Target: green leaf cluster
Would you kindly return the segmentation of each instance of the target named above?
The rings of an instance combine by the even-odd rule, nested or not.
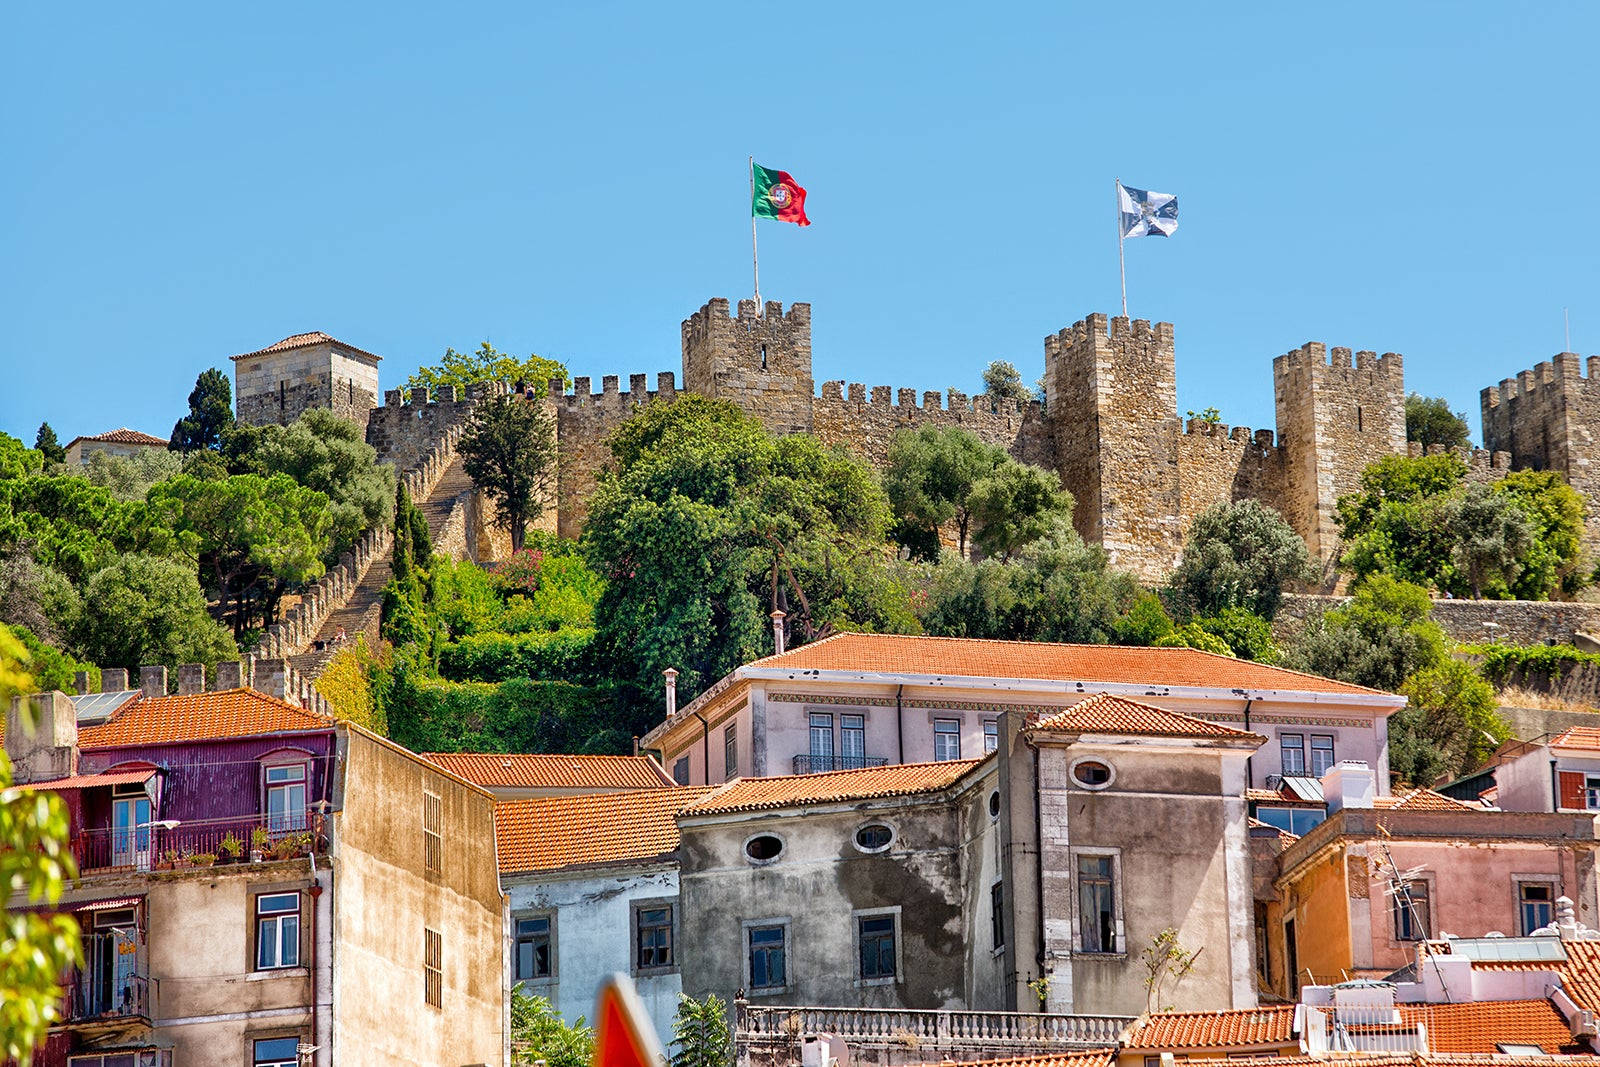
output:
[[[591,1067],[595,1049],[595,1033],[582,1016],[568,1025],[547,998],[531,994],[519,984],[512,988],[510,1010],[512,1062],[520,1067],[543,1063],[548,1067]]]
[[[215,367],[201,372],[188,398],[189,412],[176,422],[169,441],[169,449],[180,454],[186,454],[200,450],[214,450],[218,448],[225,432],[234,425],[231,384],[225,372]]]
[[[731,1067],[734,1053],[726,1002],[714,994],[707,994],[702,1001],[680,993],[679,1005],[674,1017],[670,1059],[671,1067]]]
[[[442,386],[455,386],[459,399],[465,399],[467,386],[487,382],[521,383],[534,388],[538,396],[545,396],[550,379],[560,379],[565,387],[572,381],[564,364],[559,361],[531,354],[526,359],[500,352],[485,340],[475,352],[462,353],[448,347],[439,364],[422,367],[407,380],[404,387],[408,395],[412,388],[426,387],[435,394]]]
[[[554,423],[541,404],[513,395],[488,398],[475,409],[472,421],[456,447],[468,475],[496,504],[496,522],[509,530],[513,552],[524,548],[527,524],[541,516],[554,478],[555,452]]]
[[[1425,397],[1415,392],[1406,397],[1405,406],[1406,440],[1428,447],[1440,446],[1453,450],[1469,446],[1469,427],[1464,413],[1452,412],[1447,401],[1442,397]]]
[[[1212,616],[1231,609],[1242,609],[1269,621],[1276,615],[1285,585],[1309,580],[1314,571],[1305,544],[1278,512],[1253,500],[1214,504],[1202,512],[1191,525],[1180,562],[1169,581],[1170,595],[1182,614]]]

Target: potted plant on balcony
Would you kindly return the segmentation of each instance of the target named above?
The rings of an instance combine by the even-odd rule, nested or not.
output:
[[[217,859],[217,855],[213,853],[195,853],[188,856],[188,865],[195,868],[208,867],[213,866]]]
[[[309,853],[311,839],[308,832],[288,833],[281,837],[274,843],[273,850],[275,857],[281,860],[294,858]]]
[[[262,862],[271,844],[270,835],[264,827],[258,826],[252,830],[251,839],[251,851],[250,856],[251,862],[258,863]]]
[[[156,864],[157,869],[168,870],[176,868],[179,864],[182,858],[181,853],[176,849],[168,849],[162,855]]]
[[[243,850],[243,841],[230,829],[219,843],[218,847],[217,862],[224,865],[238,862]]]

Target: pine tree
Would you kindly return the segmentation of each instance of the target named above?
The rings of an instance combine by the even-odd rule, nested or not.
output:
[[[48,422],[42,422],[37,432],[34,448],[43,454],[45,461],[51,463],[61,463],[65,461],[65,449],[59,442],[55,432]]]
[[[168,449],[186,454],[197,450],[217,448],[224,431],[233,425],[234,419],[230,384],[225,374],[220,370],[213,368],[202,372],[197,378],[195,387],[188,397],[189,413],[175,423]]]

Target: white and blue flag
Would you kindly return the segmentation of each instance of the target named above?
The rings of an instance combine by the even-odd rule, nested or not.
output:
[[[1171,236],[1177,228],[1178,203],[1175,195],[1125,187],[1118,182],[1118,190],[1121,236],[1125,238],[1149,236]]]

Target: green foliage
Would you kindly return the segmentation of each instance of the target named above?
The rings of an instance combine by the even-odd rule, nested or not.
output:
[[[39,564],[33,557],[27,545],[14,545],[0,552],[0,621],[30,630],[44,642],[61,643],[75,624],[81,608],[81,596],[68,579],[53,568]]]
[[[1185,647],[1227,656],[1232,658],[1235,654],[1224,639],[1209,632],[1196,621],[1190,621],[1154,643],[1155,647]]]
[[[118,500],[110,491],[78,477],[34,476],[0,480],[0,549],[9,550],[25,546],[38,563],[59,572],[80,589],[90,573],[103,567],[123,551],[148,550],[152,528],[143,505]]]
[[[449,348],[438,365],[422,367],[406,381],[404,388],[407,394],[413,388],[426,387],[435,395],[440,387],[450,385],[456,388],[458,398],[465,399],[467,387],[476,383],[496,381],[514,384],[520,382],[535,389],[538,396],[545,396],[548,380],[560,378],[565,386],[571,382],[567,369],[562,362],[530,354],[525,360],[500,352],[485,340],[476,352],[461,353]]]
[[[176,476],[184,471],[185,463],[182,457],[173,452],[150,448],[141,448],[132,456],[118,456],[99,451],[93,452],[78,473],[92,484],[108,489],[119,501],[144,501],[151,486]],[[207,452],[205,456],[215,461],[214,454]]]
[[[1305,544],[1278,512],[1252,500],[1214,504],[1201,513],[1191,526],[1179,566],[1171,578],[1172,595],[1181,612],[1196,615],[1215,615],[1230,609],[1244,609],[1269,621],[1276,615],[1285,584],[1308,580],[1313,571]]]
[[[1461,484],[1467,472],[1466,464],[1458,455],[1448,453],[1419,457],[1396,455],[1386,456],[1366,468],[1361,475],[1358,491],[1339,498],[1337,509],[1341,532],[1346,541],[1354,540],[1373,524],[1386,505],[1419,503],[1430,498],[1448,494]]]
[[[1176,625],[1157,595],[1149,592],[1140,592],[1121,618],[1117,619],[1113,626],[1113,643],[1124,645],[1151,646],[1175,631]]]
[[[1441,446],[1451,449],[1467,448],[1469,442],[1469,430],[1465,414],[1452,412],[1447,401],[1442,397],[1425,397],[1415,392],[1407,396],[1405,404],[1406,438],[1408,442],[1416,442],[1426,447]]]
[[[385,670],[392,665],[392,656],[385,647],[376,654],[368,648],[365,635],[358,634],[353,644],[338,651],[328,662],[314,683],[316,690],[328,699],[338,720],[352,722],[381,735],[387,735],[387,723],[374,695],[372,681],[374,673]]]
[[[709,994],[701,1001],[681,993],[673,1024],[671,1067],[731,1067],[733,1056],[733,1043],[728,1023],[726,1003],[714,994]]]
[[[1519,675],[1544,674],[1557,679],[1576,667],[1600,664],[1600,653],[1585,652],[1571,645],[1541,645],[1519,646],[1496,643],[1481,645],[1458,646],[1457,652],[1478,657],[1478,668],[1483,677],[1497,687],[1515,683]]]
[[[40,453],[44,462],[55,464],[64,463],[66,455],[65,448],[60,443],[55,432],[48,422],[43,422],[38,429],[34,448]]]
[[[974,487],[1010,458],[1000,448],[982,443],[972,432],[960,428],[927,426],[898,432],[891,442],[883,481],[896,522],[894,537],[917,558],[936,559],[939,551],[939,527],[954,521],[958,536],[957,550],[964,556],[972,517],[971,498]]]
[[[81,662],[65,652],[44,642],[25,626],[11,625],[11,632],[29,653],[29,668],[37,691],[59,690],[69,693],[75,692],[75,679],[77,671],[85,671],[89,674],[90,692],[98,692],[100,688],[100,670],[94,664]]]
[[[1533,545],[1531,523],[1513,498],[1481,485],[1470,485],[1450,499],[1438,512],[1453,542],[1453,561],[1457,571],[1467,580],[1473,599],[1481,599],[1487,593],[1498,598],[1509,597],[1511,586],[1523,570],[1520,561]]]
[[[1072,495],[1062,488],[1057,474],[1039,467],[1017,463],[1008,459],[996,467],[992,473],[972,487],[967,503],[978,529],[973,541],[986,554],[1007,561],[1017,549],[1046,535],[1061,519],[1070,519],[1073,502]]]
[[[8,902],[21,896],[30,906],[49,908],[57,905],[64,887],[78,875],[68,846],[69,816],[61,796],[46,790],[23,791],[12,787],[11,763],[0,751],[0,1058],[10,1062],[30,1062],[35,1048],[43,1044],[53,1024],[61,1023],[61,977],[82,961],[78,925],[72,916],[9,910]],[[0,625],[0,705],[9,706],[12,696],[34,691],[37,685],[27,671],[29,655],[23,645],[4,625]]]
[[[1186,949],[1179,940],[1178,930],[1168,927],[1154,935],[1141,955],[1145,973],[1144,983],[1147,990],[1147,1012],[1170,1011],[1173,1006],[1162,1003],[1166,993],[1175,989],[1192,971],[1196,964],[1201,949]]]
[[[231,387],[228,377],[222,370],[212,368],[201,372],[188,398],[189,410],[174,426],[169,443],[170,450],[186,454],[197,450],[218,448],[223,434],[234,422]]]
[[[1495,491],[1512,499],[1528,518],[1532,540],[1531,547],[1518,559],[1522,569],[1511,586],[1511,594],[1518,599],[1545,600],[1559,592],[1570,595],[1588,583],[1583,570],[1581,543],[1584,532],[1584,501],[1582,496],[1568,484],[1560,472],[1523,470],[1509,473],[1494,485]]]
[[[565,629],[553,632],[473,634],[442,646],[439,653],[439,673],[452,681],[480,681],[495,682],[521,678],[568,680],[593,677],[597,672],[593,650],[595,631],[591,629]]]
[[[1436,666],[1420,670],[1405,681],[1399,691],[1409,699],[1408,705],[1389,718],[1390,766],[1406,782],[1427,786],[1441,777],[1454,777],[1477,769],[1511,733],[1509,727],[1498,715],[1494,691],[1471,665],[1451,658]]]
[[[175,561],[138,555],[124,556],[89,577],[84,598],[94,609],[82,613],[72,641],[86,658],[100,665],[125,667],[136,672],[141,665],[199,663],[211,664],[240,656],[235,640],[206,613],[206,601],[192,568]]]
[[[530,1065],[541,1062],[550,1067],[591,1067],[595,1048],[595,1033],[582,1016],[569,1025],[564,1022],[560,1014],[545,997],[528,994],[519,983],[512,988],[510,1008],[512,1057],[513,1065]]]
[[[1442,666],[1447,656],[1443,632],[1430,618],[1431,604],[1425,589],[1382,575],[1375,575],[1363,581],[1350,602],[1307,622],[1283,656],[1284,665],[1327,677],[1393,692],[1416,671]]]
[[[360,427],[326,409],[310,409],[286,427],[273,427],[261,441],[255,457],[268,474],[286,474],[302,487],[321,493],[327,500],[326,512],[330,520],[325,559],[331,562],[353,546],[365,530],[391,521],[395,482],[392,465],[378,463],[375,449],[366,443]]]
[[[373,689],[376,709],[384,715],[392,739],[415,751],[630,753],[632,738],[648,731],[659,719],[659,708],[612,684],[588,686],[561,681],[542,681],[520,678],[498,683],[475,682],[457,683],[429,677],[416,666],[397,661],[392,671],[377,676]]]
[[[1012,362],[997,359],[990,362],[982,374],[983,389],[995,406],[993,410],[998,410],[1000,401],[1025,402],[1030,399],[1030,391],[1022,382],[1019,372]]]
[[[1210,635],[1221,640],[1235,657],[1242,659],[1271,664],[1277,662],[1281,654],[1273,640],[1271,623],[1244,608],[1230,607],[1212,616],[1197,616],[1191,623]]]
[[[28,449],[21,440],[0,431],[0,481],[21,478],[31,474],[37,474],[42,470],[44,458],[41,452],[35,449]]]
[[[527,523],[537,519],[542,513],[546,496],[554,476],[555,450],[553,422],[540,405],[515,396],[497,396],[484,401],[476,408],[472,421],[457,447],[467,473],[497,504],[497,521],[510,531],[513,552],[523,547]]]
[[[1211,426],[1220,425],[1222,421],[1220,410],[1214,406],[1210,406],[1197,413],[1191,409],[1186,412],[1186,419],[1194,421],[1204,425]]]

